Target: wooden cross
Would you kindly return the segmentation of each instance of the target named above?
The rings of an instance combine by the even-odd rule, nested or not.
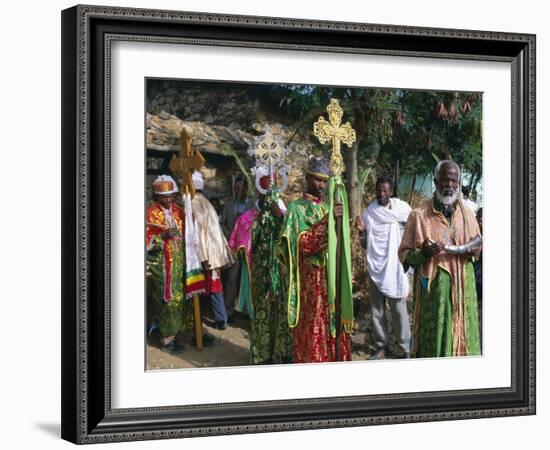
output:
[[[341,121],[343,114],[343,110],[336,99],[331,99],[330,103],[327,109],[329,120],[327,122],[323,116],[319,117],[318,121],[314,125],[314,134],[322,144],[332,141],[331,170],[331,174],[337,176],[341,175],[344,170],[344,165],[340,149],[343,141],[349,148],[356,140],[356,134],[349,121],[341,126]]]
[[[192,179],[193,172],[200,169],[204,165],[205,159],[198,150],[193,150],[191,143],[191,134],[184,125],[181,134],[180,155],[179,157],[173,156],[169,164],[169,168],[173,174],[181,176],[182,180],[182,193],[191,192],[193,197],[195,191]]]
[[[173,174],[181,176],[182,180],[181,190],[182,194],[190,193],[192,198],[195,193],[192,177],[193,172],[203,166],[205,160],[199,151],[193,150],[191,145],[192,137],[188,129],[184,126],[180,136],[181,140],[180,149],[180,157],[173,156],[170,162],[169,167]],[[200,300],[196,293],[193,297],[195,336],[196,345],[198,350],[203,349],[202,324],[202,317],[200,307]]]

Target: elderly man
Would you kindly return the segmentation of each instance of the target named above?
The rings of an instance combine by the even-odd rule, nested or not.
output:
[[[472,211],[463,204],[459,197],[460,168],[454,161],[444,160],[438,163],[435,169],[434,181],[436,188],[434,198],[426,201],[410,214],[399,250],[399,256],[402,262],[410,264],[415,268],[413,332],[413,354],[418,357],[463,356],[480,355],[480,342],[478,322],[478,313],[473,258],[478,255],[481,247],[481,238],[478,224]]]
[[[366,258],[369,275],[369,302],[371,309],[374,333],[377,350],[370,359],[385,359],[389,337],[388,322],[386,317],[385,304],[387,299],[391,312],[393,332],[402,351],[402,357],[410,358],[410,327],[407,309],[407,299],[409,291],[409,281],[402,265],[398,258],[398,250],[401,240],[403,227],[406,222],[411,211],[410,206],[405,202],[393,196],[393,179],[383,176],[376,181],[376,199],[362,213],[359,223],[359,229],[367,232]]]
[[[288,294],[288,321],[293,333],[294,343],[294,363],[321,362],[336,361],[336,345],[339,345],[341,361],[351,360],[351,348],[349,336],[346,332],[341,332],[338,344],[333,332],[334,312],[329,302],[327,280],[328,238],[328,206],[322,199],[329,177],[328,161],[320,159],[312,159],[309,164],[306,177],[307,188],[302,197],[289,203],[281,228],[281,240],[279,249],[283,266],[287,271],[286,283]],[[343,216],[343,207],[338,203],[334,208],[334,217]]]

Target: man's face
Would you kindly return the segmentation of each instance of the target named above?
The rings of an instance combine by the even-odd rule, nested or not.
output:
[[[440,169],[438,178],[435,178],[436,189],[438,194],[438,197],[442,204],[447,206],[452,205],[456,202],[458,193],[458,186],[459,178],[458,171],[454,164],[444,164]]]
[[[307,188],[307,193],[308,193],[319,198],[322,197],[327,185],[327,180],[309,174],[306,176]]]
[[[388,204],[393,193],[389,183],[385,182],[381,182],[383,183],[379,183],[376,187],[376,197],[378,204],[382,206],[386,206]]]
[[[174,201],[174,194],[171,194],[167,195],[157,195],[155,198],[156,202],[160,204],[163,208],[168,209],[169,209]]]

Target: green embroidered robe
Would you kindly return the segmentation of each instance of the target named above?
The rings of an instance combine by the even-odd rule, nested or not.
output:
[[[291,360],[293,351],[292,338],[288,324],[288,309],[283,292],[281,279],[280,266],[275,258],[275,244],[278,240],[282,219],[271,212],[271,204],[277,198],[266,197],[265,201],[260,213],[254,221],[252,231],[252,261],[254,262],[251,279],[251,298],[254,314],[251,320],[250,340],[251,358],[254,364],[274,362],[274,363],[287,362]]]

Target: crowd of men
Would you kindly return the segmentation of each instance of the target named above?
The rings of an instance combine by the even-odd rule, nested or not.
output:
[[[147,210],[146,242],[150,307],[150,321],[161,335],[163,351],[176,354],[185,350],[175,335],[193,327],[193,309],[186,293],[186,270],[185,227],[192,219],[197,238],[197,250],[205,280],[204,296],[210,300],[216,328],[225,330],[235,314],[245,314],[250,320],[250,360],[253,364],[351,361],[351,328],[335,322],[335,305],[329,302],[327,277],[329,210],[324,198],[329,176],[329,161],[313,158],[306,169],[306,188],[301,197],[284,205],[268,174],[256,173],[256,184],[259,194],[255,203],[247,199],[245,179],[241,178],[234,184],[233,200],[226,202],[220,215],[202,192],[204,182],[198,171],[192,176],[196,192],[192,202],[193,217],[189,219],[175,201],[178,190],[175,181],[170,176],[160,176],[153,184],[153,201]],[[372,318],[372,335],[377,349],[370,359],[390,358],[389,345],[392,333],[400,350],[390,356],[401,358],[481,355],[481,209],[460,190],[460,168],[454,161],[446,160],[438,163],[434,171],[434,197],[424,201],[415,209],[394,196],[393,179],[382,176],[376,181],[376,198],[354,222],[363,236],[368,274],[368,301]],[[332,211],[334,217],[342,217],[343,205],[336,203]],[[413,297],[412,322],[406,304],[412,290]],[[207,334],[204,338],[207,345],[214,339]]]

